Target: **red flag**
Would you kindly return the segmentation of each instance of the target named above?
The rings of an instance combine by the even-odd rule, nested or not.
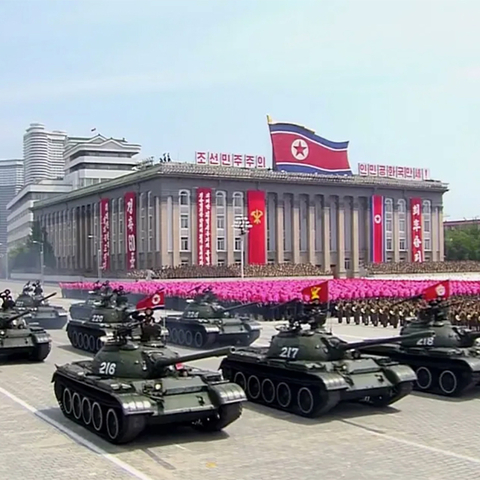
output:
[[[144,298],[137,303],[136,308],[138,310],[151,308],[150,309],[165,307],[165,297],[163,291],[158,291],[152,295]]]
[[[310,302],[317,300],[321,303],[328,303],[329,300],[328,281],[325,281],[320,284],[309,286],[303,289],[301,293],[306,297],[307,301]]]
[[[265,192],[257,190],[249,190],[247,193],[247,198],[248,218],[252,227],[250,230],[248,238],[248,263],[263,265],[267,263],[266,246],[266,205]]]
[[[371,198],[371,211],[372,215],[371,224],[371,255],[372,263],[382,263],[384,260],[384,200],[382,196],[374,195]]]
[[[445,281],[441,282],[426,288],[422,293],[422,298],[428,301],[431,300],[435,300],[440,298],[445,299],[450,296],[450,280]]]

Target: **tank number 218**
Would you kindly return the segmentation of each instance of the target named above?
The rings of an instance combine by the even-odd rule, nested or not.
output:
[[[280,356],[281,358],[292,359],[292,360],[296,358],[299,350],[299,348],[295,347],[282,347],[281,350]]]
[[[105,375],[114,375],[116,370],[116,363],[106,362],[102,362],[100,365],[99,373]]]
[[[427,338],[422,338],[417,341],[416,345],[423,346],[433,346],[434,344],[434,338],[432,337],[425,337]]]

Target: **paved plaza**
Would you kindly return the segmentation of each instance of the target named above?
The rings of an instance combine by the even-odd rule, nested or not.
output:
[[[219,434],[202,434],[186,428],[166,428],[159,432],[148,432],[130,445],[119,447],[113,446],[66,420],[57,407],[50,379],[56,365],[90,357],[70,348],[65,331],[50,331],[53,341],[52,352],[43,364],[13,363],[0,363],[0,480],[104,479],[183,480],[317,480],[321,478],[327,480],[464,480],[480,478],[480,391],[465,399],[449,400],[415,393],[400,401],[390,408],[379,410],[364,406],[342,406],[321,420],[310,420],[247,403],[241,418]],[[392,335],[397,332],[391,328],[355,326],[332,324],[333,331],[349,342],[362,338]],[[257,343],[266,345],[275,331],[273,323],[265,323],[262,335]],[[208,359],[195,363],[208,368],[217,368],[221,359]],[[0,289],[9,288],[19,294],[22,282],[0,283]],[[50,301],[68,308],[71,302],[58,296]],[[46,294],[54,291],[54,287],[46,286]]]

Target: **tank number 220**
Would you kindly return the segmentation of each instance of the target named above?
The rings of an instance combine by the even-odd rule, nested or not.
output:
[[[92,322],[96,322],[98,323],[103,321],[103,315],[96,314],[92,316],[91,320]]]
[[[300,348],[294,347],[281,347],[281,352],[279,356],[282,358],[291,359],[295,359],[297,356],[299,349]]]
[[[427,338],[422,338],[417,341],[416,345],[423,346],[433,346],[434,344],[434,338],[432,337],[425,337]]]
[[[105,375],[114,375],[116,371],[116,363],[106,362],[102,362],[100,365],[99,373]]]

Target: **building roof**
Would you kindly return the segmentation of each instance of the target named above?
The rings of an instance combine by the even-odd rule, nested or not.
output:
[[[476,225],[480,225],[480,219],[476,218],[472,219],[454,220],[443,221],[443,225],[447,227],[462,226]]]
[[[167,163],[160,163],[146,169],[111,180],[76,190],[64,195],[60,195],[50,199],[38,201],[32,209],[36,210],[57,204],[107,192],[122,187],[159,177],[218,179],[240,181],[259,181],[267,183],[290,183],[309,185],[337,185],[359,187],[380,187],[417,190],[425,191],[448,192],[448,184],[433,180],[421,181],[387,178],[352,176],[341,176],[297,173],[274,171],[267,169],[254,169],[234,167],[213,166],[184,163],[169,162]]]

